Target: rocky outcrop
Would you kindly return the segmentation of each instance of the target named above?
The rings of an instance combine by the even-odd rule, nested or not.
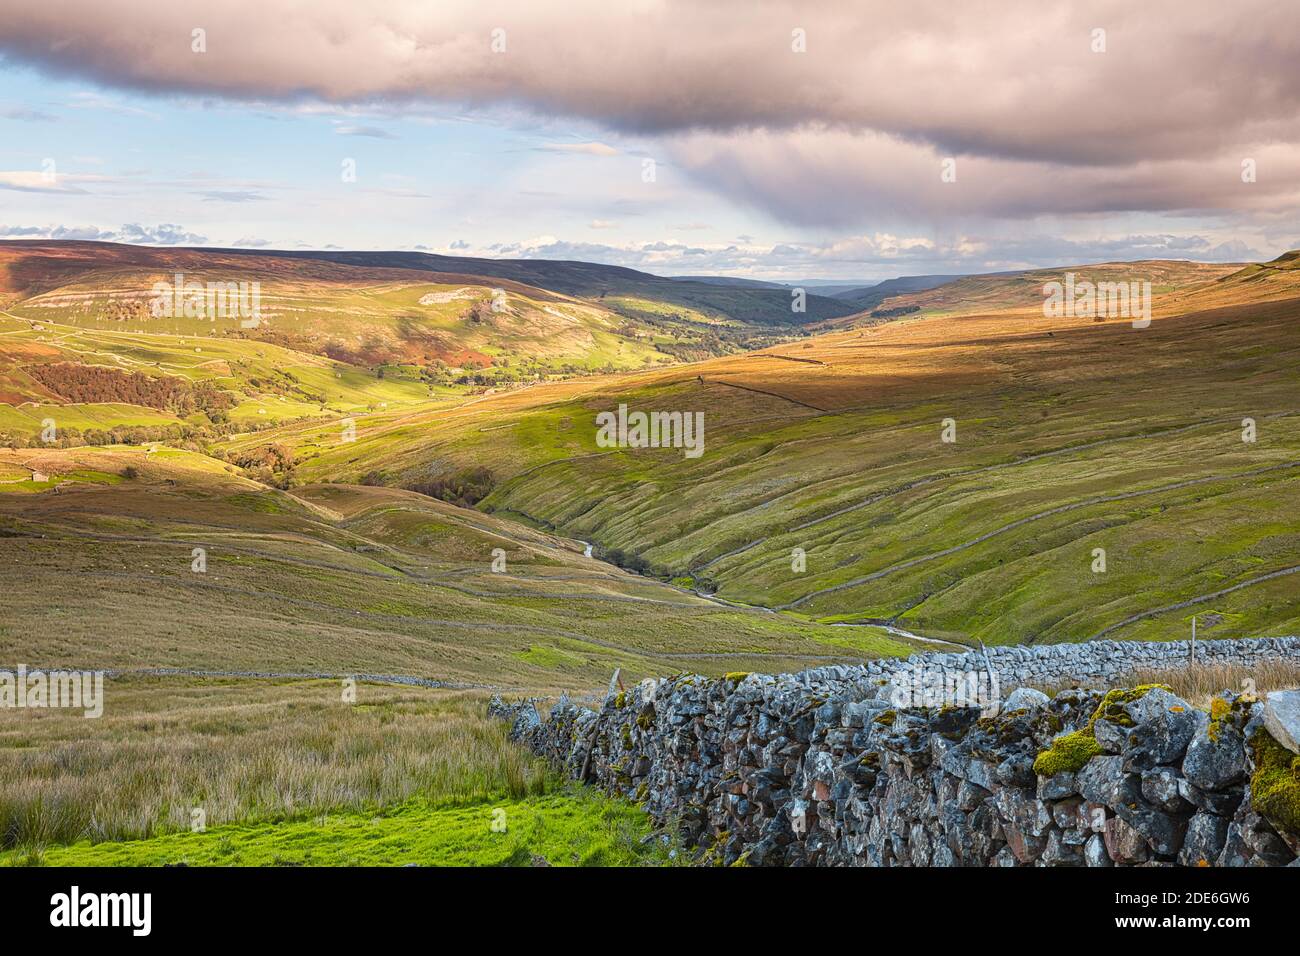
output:
[[[642,803],[655,820],[674,825],[713,862],[763,865],[969,866],[1295,865],[1300,835],[1289,813],[1297,785],[1289,751],[1269,735],[1262,702],[1227,692],[1216,699],[1210,713],[1199,712],[1161,686],[1110,691],[1066,690],[1050,699],[1029,689],[1001,696],[1017,678],[1000,667],[1006,656],[990,650],[988,661],[974,655],[924,655],[907,661],[818,669],[792,675],[733,674],[718,680],[691,674],[644,682],[590,710],[562,698],[544,722],[531,702],[510,705],[494,699],[491,712],[512,722],[512,735],[570,775]],[[1042,649],[1014,659],[1042,673]],[[1273,653],[1300,654],[1299,643],[1274,643]],[[1259,764],[1267,760],[1269,776],[1263,788]]]

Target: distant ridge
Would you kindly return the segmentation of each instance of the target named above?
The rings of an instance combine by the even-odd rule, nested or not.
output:
[[[205,249],[200,251],[237,255],[321,260],[347,265],[407,269],[502,278],[569,295],[598,300],[607,296],[648,297],[693,309],[709,311],[746,323],[775,326],[796,326],[846,316],[860,310],[851,302],[811,293],[806,296],[804,312],[793,312],[788,291],[783,287],[668,278],[624,267],[570,260],[492,259],[407,251],[292,251],[261,249]]]

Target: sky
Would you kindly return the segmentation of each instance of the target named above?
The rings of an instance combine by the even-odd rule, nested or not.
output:
[[[584,259],[670,275],[719,274],[781,280],[873,281],[899,275],[979,272],[1145,258],[1245,261],[1271,258],[1300,244],[1300,5],[1259,2],[1027,2],[700,0],[474,0],[223,0],[53,0],[24,4],[0,2],[0,238],[82,238],[173,245],[414,250],[495,257]]]

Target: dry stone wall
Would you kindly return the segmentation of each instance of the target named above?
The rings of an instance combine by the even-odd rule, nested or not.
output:
[[[675,826],[713,863],[763,865],[969,866],[1077,865],[1300,865],[1300,763],[1295,753],[1297,691],[1258,701],[1249,695],[1225,691],[1205,714],[1160,687],[1109,691],[1069,689],[1052,698],[1020,685],[1076,679],[1105,683],[1134,669],[1185,664],[1187,647],[1100,642],[1072,647],[990,649],[987,656],[928,654],[854,667],[826,667],[790,675],[734,674],[718,680],[690,674],[646,682],[607,698],[597,711],[561,699],[544,722],[532,702],[492,702],[491,712],[511,722],[511,734],[570,775],[644,804],[655,820]],[[1273,659],[1300,660],[1300,638],[1198,643],[1198,659],[1250,664]],[[914,707],[938,686],[950,697],[948,704]]]

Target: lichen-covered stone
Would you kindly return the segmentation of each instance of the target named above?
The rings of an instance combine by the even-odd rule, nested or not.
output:
[[[1246,778],[1247,766],[1244,736],[1241,729],[1226,721],[1212,731],[1208,717],[1200,715],[1197,728],[1188,747],[1183,764],[1183,774],[1191,784],[1205,791],[1219,791],[1240,783]]]
[[[1184,844],[1177,858],[1182,865],[1192,867],[1212,865],[1217,861],[1223,850],[1226,843],[1229,820],[1204,812],[1197,812],[1188,823]]]
[[[898,708],[880,701],[883,686],[906,686],[919,667],[958,672],[970,664],[959,654],[926,654],[909,659],[820,668],[791,675],[750,674],[715,680],[689,674],[644,682],[606,700],[558,702],[543,721],[533,700],[510,705],[493,698],[488,711],[508,722],[512,736],[573,777],[636,801],[660,824],[672,827],[709,862],[770,866],[1046,866],[1291,865],[1300,846],[1300,831],[1287,811],[1295,755],[1281,745],[1247,747],[1264,730],[1263,705],[1244,695],[1221,694],[1209,715],[1193,712],[1161,685],[1065,691],[1046,701],[1029,692],[1003,701],[1022,705],[983,712],[973,707]],[[976,659],[980,671],[992,664],[1005,691],[1026,678],[1039,681],[1182,662],[1168,646],[1102,642],[1084,646],[991,648]],[[1198,646],[1207,661],[1258,662],[1266,653],[1300,659],[1300,639],[1205,642]],[[1104,753],[1097,739],[1098,726],[1116,753]]]

